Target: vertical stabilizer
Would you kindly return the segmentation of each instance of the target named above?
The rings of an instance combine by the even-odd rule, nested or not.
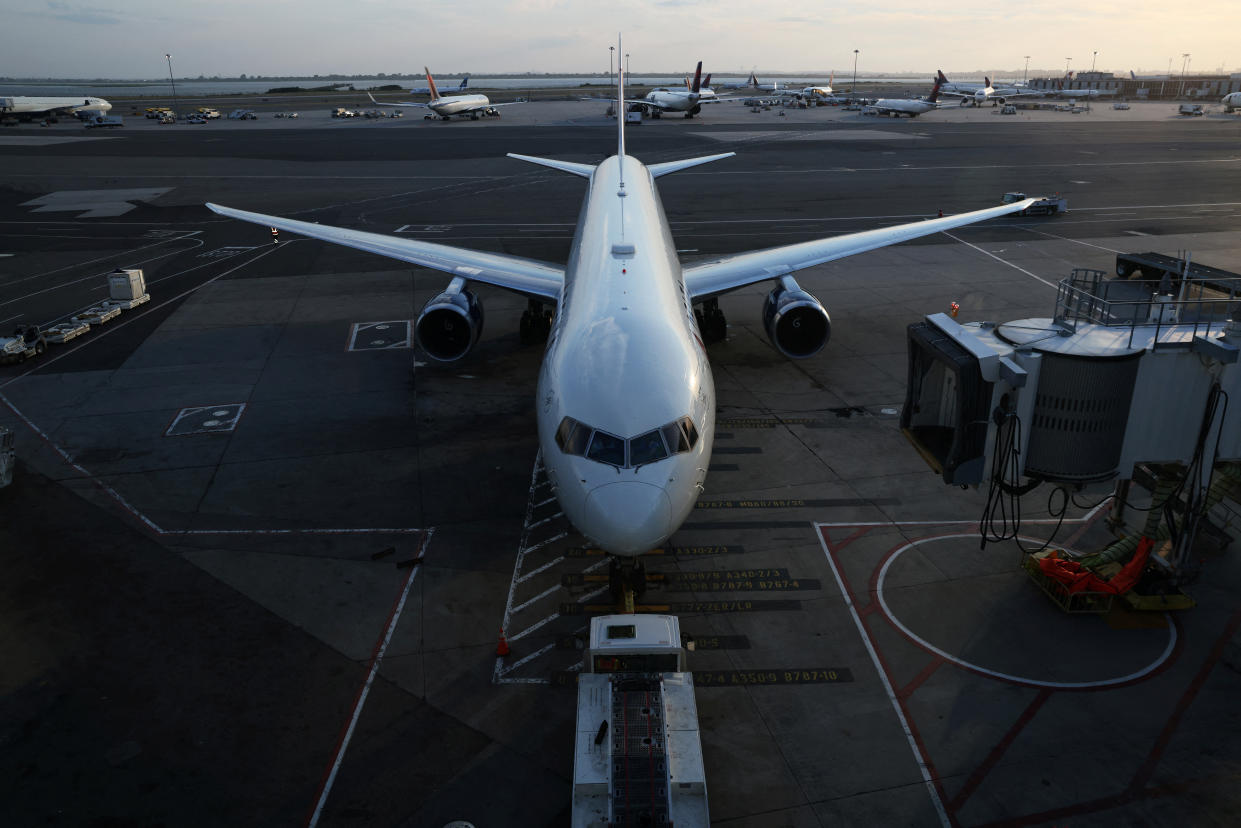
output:
[[[711,84],[711,75],[712,74],[708,73],[702,83],[703,88],[710,88]]]
[[[991,79],[988,77],[984,77],[984,88],[990,89],[992,86]]]
[[[426,75],[428,83],[430,98],[432,102],[438,101],[440,97],[433,79],[428,68],[424,66],[424,71]]]
[[[691,90],[692,93],[698,93],[701,88],[701,79],[702,75],[701,71],[702,67],[702,61],[698,61]]]
[[[623,63],[618,61],[617,83],[618,81],[617,95],[618,148],[617,153],[619,160],[623,161],[625,154],[625,130],[626,108],[624,90],[624,70]],[[618,44],[617,53],[623,56],[622,37],[618,33]],[[623,176],[623,162],[620,167]],[[623,187],[623,177],[621,186]]]

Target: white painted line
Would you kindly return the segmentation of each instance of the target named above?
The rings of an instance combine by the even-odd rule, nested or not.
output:
[[[0,321],[0,325],[20,318],[25,314],[18,314],[16,315]]]
[[[961,533],[914,540],[904,545],[891,554],[881,568],[876,585],[876,594],[885,617],[911,640],[926,650],[970,671],[1019,684],[1054,689],[1079,689],[1102,688],[1135,681],[1149,674],[1164,664],[1171,655],[1177,642],[1176,626],[1165,611],[1164,616],[1169,632],[1169,640],[1164,650],[1152,663],[1130,674],[1114,678],[1081,682],[1058,682],[1035,679],[1001,672],[966,661],[935,646],[915,633],[897,618],[888,605],[884,593],[884,583],[891,564],[906,551],[924,543],[957,538],[977,538],[976,533]],[[1023,537],[1026,542],[1039,543],[1038,539]]]
[[[516,614],[542,599],[547,597],[561,589],[561,585],[556,585],[542,592],[525,602],[511,609],[511,614]]]
[[[554,620],[560,617],[559,613],[554,613],[548,616],[514,635],[508,636],[508,641],[511,642],[517,641],[529,634],[544,626]]]
[[[389,622],[383,636],[373,654],[369,672],[356,700],[348,725],[337,751],[314,810],[307,824],[307,828],[314,828],[317,824],[342,762],[369,692],[407,600],[409,593],[420,567],[413,567],[408,577],[390,616]],[[428,530],[420,546],[416,557],[423,557],[434,530]]]
[[[857,522],[814,522],[815,527],[833,528],[848,527],[877,527],[881,526],[898,528],[904,526],[956,525],[976,523],[977,518],[954,518],[933,520]],[[1022,524],[1050,525],[1062,523],[1069,524],[1083,523],[1092,519],[1111,500],[1110,496],[1080,517],[1059,519],[1050,518],[1040,519],[1023,519]]]
[[[951,828],[952,824],[931,774],[892,686],[880,662],[875,648],[840,574],[822,533],[818,532],[819,541],[840,590],[843,599],[874,665],[889,700],[895,712],[920,771],[926,787],[941,824],[945,828]]]
[[[517,579],[519,584],[564,561],[564,556],[559,556],[551,561],[523,575]]]
[[[555,648],[556,644],[553,642],[549,644],[515,662],[502,671],[501,675],[511,672],[525,664],[545,654]]]
[[[167,536],[200,535],[311,535],[390,534],[414,534],[434,530],[415,527],[377,527],[375,528],[304,528],[270,529],[194,529],[161,531],[160,534]]]
[[[1122,251],[1077,239],[1073,239],[1041,230],[1028,227],[1021,227],[1026,231],[1061,240],[1117,254],[1121,253]]]
[[[568,536],[568,532],[562,532],[554,536],[531,546],[530,546],[525,549],[525,555],[539,550]]]
[[[558,518],[563,516],[563,512],[556,512],[555,514],[531,524],[526,527],[528,529],[533,529],[546,524]]]
[[[543,506],[554,501],[557,499],[553,496],[542,501],[538,503],[534,504],[535,508],[538,508]]]
[[[1057,285],[1042,278],[1033,273],[1007,261],[977,246],[947,232],[943,232],[944,235],[979,252],[1028,276],[1056,290]]]

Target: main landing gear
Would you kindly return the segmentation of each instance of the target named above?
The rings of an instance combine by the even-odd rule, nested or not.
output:
[[[553,317],[551,311],[546,309],[542,303],[535,300],[529,300],[527,310],[523,312],[519,326],[520,343],[525,346],[546,342],[550,334]]]
[[[709,343],[722,342],[726,337],[726,330],[727,326],[726,319],[718,304],[718,300],[713,298],[704,301],[700,308],[695,309],[695,316],[704,342]]]

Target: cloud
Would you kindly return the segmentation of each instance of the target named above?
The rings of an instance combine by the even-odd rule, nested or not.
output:
[[[94,7],[79,6],[56,0],[50,0],[47,4],[49,11],[40,13],[35,11],[35,16],[46,17],[68,22],[91,25],[113,25],[120,24],[122,20],[116,11]]]

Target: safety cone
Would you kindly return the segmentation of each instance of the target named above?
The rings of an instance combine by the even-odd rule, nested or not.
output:
[[[496,653],[497,657],[504,657],[510,655],[510,648],[502,629],[501,628],[498,643],[496,649]]]
[[[938,210],[938,217],[940,218],[944,217],[944,214],[942,208]]]

